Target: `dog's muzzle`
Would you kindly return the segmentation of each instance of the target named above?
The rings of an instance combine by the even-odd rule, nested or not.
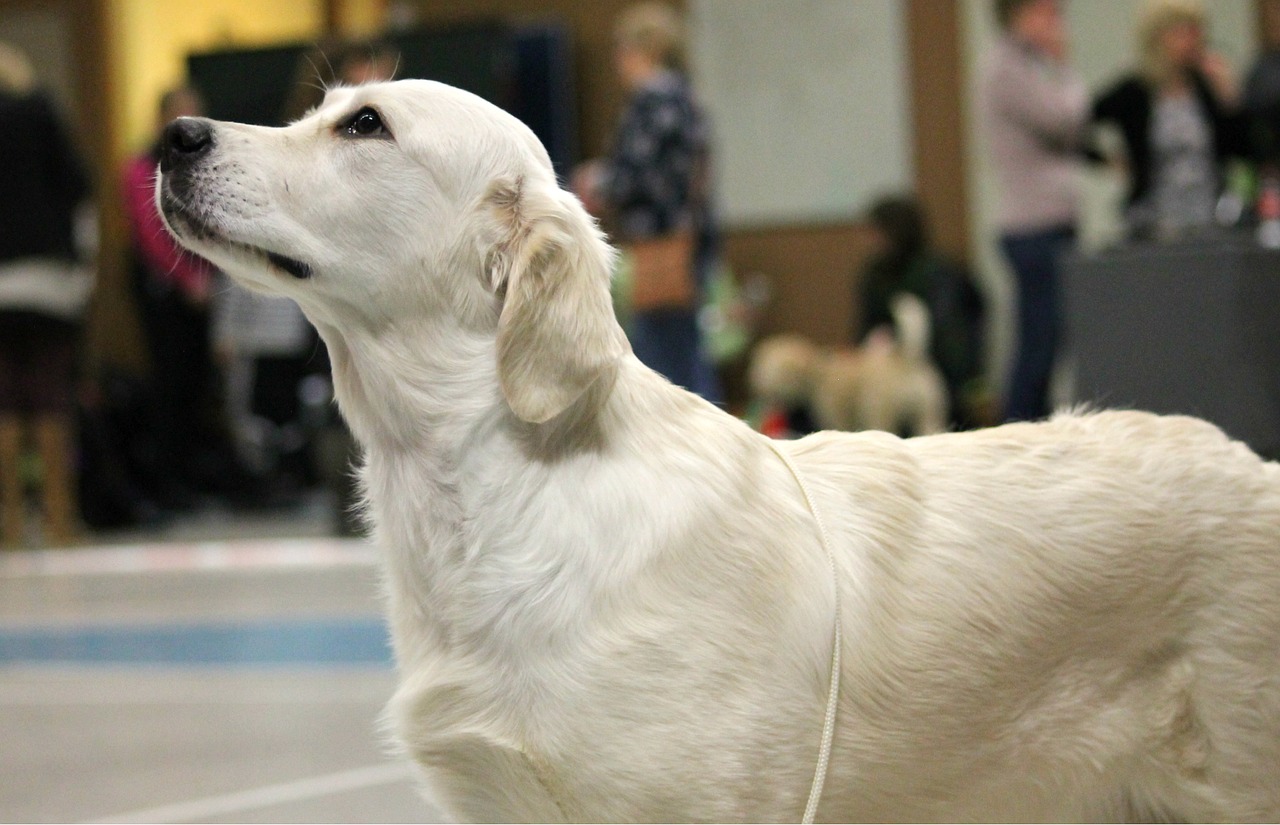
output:
[[[162,131],[158,149],[160,172],[164,180],[164,191],[166,196],[173,199],[172,206],[178,207],[179,202],[190,202],[192,186],[197,177],[196,171],[202,160],[210,156],[215,143],[213,123],[205,118],[183,117],[170,122]],[[198,216],[186,215],[190,220]]]
[[[205,118],[181,117],[168,124],[162,132],[159,149],[160,172],[164,180],[163,209],[171,224],[180,222],[197,235],[206,239],[215,234],[200,215],[191,213],[189,208],[181,204],[190,201],[191,189],[197,177],[193,172],[215,147],[215,131],[213,122]],[[312,277],[312,269],[308,264],[272,251],[239,244],[233,244],[265,256],[270,263],[296,279],[304,280]]]

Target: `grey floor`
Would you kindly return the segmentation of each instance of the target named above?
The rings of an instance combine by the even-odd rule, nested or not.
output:
[[[213,509],[176,521],[161,531],[96,537],[94,545],[59,551],[13,551],[0,554],[0,820],[10,822],[438,822],[440,815],[418,792],[406,762],[391,754],[379,728],[379,714],[395,683],[382,631],[374,551],[361,541],[330,538],[331,516],[322,500],[292,510],[248,518]]]

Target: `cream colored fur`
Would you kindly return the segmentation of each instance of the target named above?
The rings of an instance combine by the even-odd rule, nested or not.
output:
[[[897,432],[903,429],[913,435],[938,434],[946,429],[948,414],[947,389],[940,373],[929,359],[929,313],[923,302],[912,294],[897,295],[893,303],[897,340],[889,331],[877,331],[858,349],[837,349],[820,346],[797,334],[777,334],[760,341],[753,352],[748,378],[754,397],[767,405],[807,406],[820,428],[847,431],[878,430]]]
[[[465,93],[422,80],[331,91],[317,112],[282,130],[216,123],[208,151],[161,176],[160,199],[180,239],[248,284],[298,300],[332,352],[340,407],[364,448],[369,517],[385,558],[387,605],[401,683],[387,711],[397,739],[420,766],[433,796],[460,820],[787,821],[800,817],[817,757],[831,652],[832,582],[814,523],[795,481],[761,435],[645,368],[633,357],[608,307],[611,252],[578,202],[557,187],[544,150],[517,120]],[[844,664],[834,753],[820,820],[1094,820],[1169,817],[1220,821],[1280,819],[1280,472],[1202,421],[1118,412],[1059,416],[1050,422],[904,440],[885,434],[822,434],[784,445],[811,487],[833,539],[844,611]],[[379,113],[388,134],[355,137],[341,124],[366,105]],[[263,249],[307,263],[312,277],[298,279],[267,262]]]

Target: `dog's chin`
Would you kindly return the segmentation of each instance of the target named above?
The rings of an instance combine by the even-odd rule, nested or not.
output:
[[[306,280],[312,278],[313,272],[311,265],[295,258],[257,246],[232,239],[203,222],[194,219],[180,210],[165,209],[163,215],[171,231],[184,246],[205,257],[213,258],[227,256],[242,261],[246,259],[267,269],[287,275],[296,280]]]

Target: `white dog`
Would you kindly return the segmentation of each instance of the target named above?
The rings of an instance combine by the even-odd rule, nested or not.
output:
[[[249,285],[296,299],[322,333],[332,355],[340,406],[366,451],[363,474],[376,541],[385,550],[389,612],[401,683],[388,711],[397,735],[452,815],[471,820],[783,821],[801,817],[818,754],[828,687],[836,587],[811,510],[795,478],[764,437],[646,369],[632,355],[608,303],[611,253],[578,201],[558,188],[544,149],[518,120],[471,95],[428,81],[407,81],[331,91],[317,112],[281,130],[185,118],[168,127],[158,198],[175,235]],[[821,434],[784,446],[811,491],[837,561],[844,663],[830,770],[817,815],[827,820],[1280,819],[1280,472],[1205,422],[1112,412],[904,441],[886,434]]]

